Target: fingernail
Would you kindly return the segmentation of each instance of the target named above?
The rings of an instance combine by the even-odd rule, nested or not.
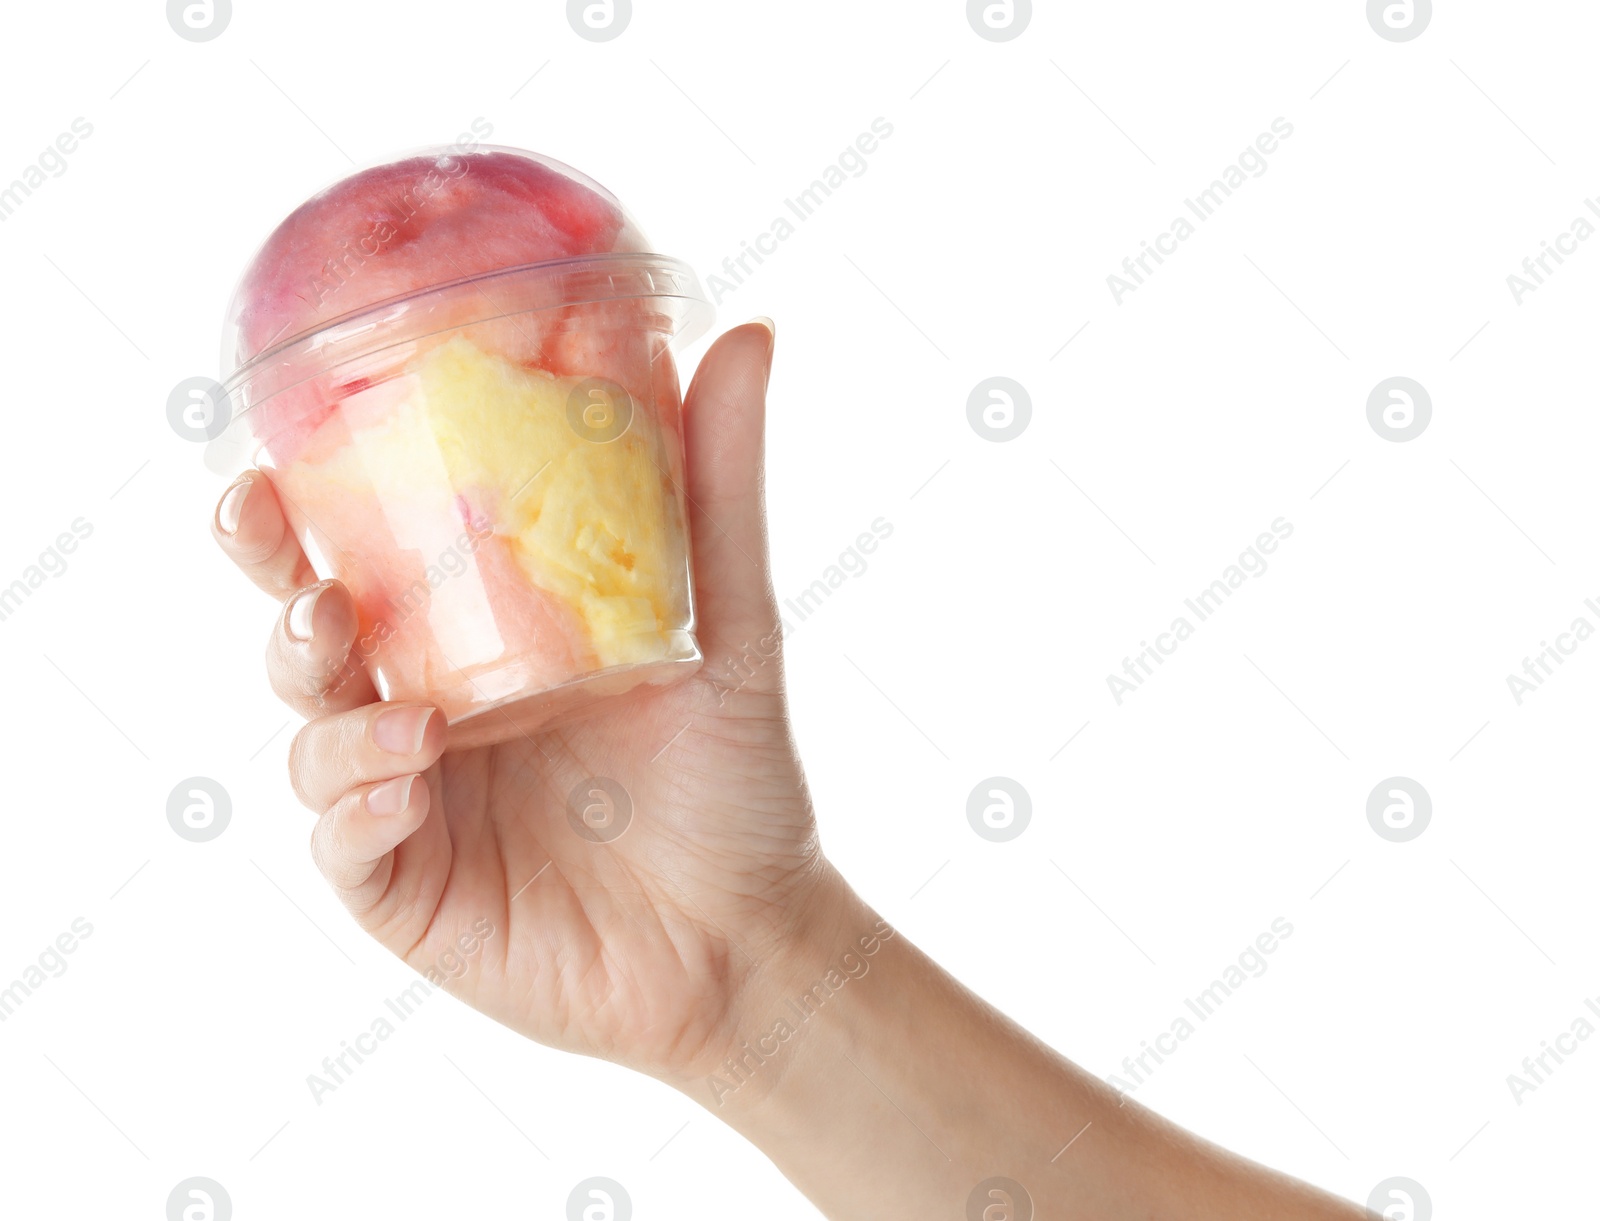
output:
[[[243,507],[253,485],[253,480],[243,479],[228,489],[219,505],[217,513],[217,525],[224,534],[231,536],[236,533],[241,519]]]
[[[366,799],[366,807],[371,814],[382,816],[388,816],[400,813],[411,805],[411,794],[414,783],[420,779],[420,775],[413,774],[396,778],[382,783],[369,790]]]
[[[302,642],[310,641],[314,635],[313,620],[316,603],[329,586],[319,585],[299,592],[291,602],[286,619],[286,629],[292,639]]]
[[[412,755],[421,750],[433,709],[429,708],[399,708],[385,711],[375,721],[373,729],[373,739],[382,750],[398,755]]]
[[[758,316],[750,320],[750,324],[760,325],[766,329],[769,336],[767,345],[766,362],[766,384],[770,384],[770,380],[773,357],[775,349],[775,323],[771,318],[764,316]]]

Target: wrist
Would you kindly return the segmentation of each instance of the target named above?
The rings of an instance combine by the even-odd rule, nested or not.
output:
[[[754,954],[723,1029],[696,1060],[663,1080],[737,1127],[783,1089],[785,1081],[815,1055],[815,1043],[838,1038],[849,1014],[864,1008],[873,975],[897,932],[861,899],[825,860],[809,893],[764,949],[745,946],[734,952]]]

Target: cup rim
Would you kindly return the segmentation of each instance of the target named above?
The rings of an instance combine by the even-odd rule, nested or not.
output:
[[[256,406],[339,365],[451,330],[543,310],[627,300],[660,300],[662,320],[670,327],[669,343],[680,350],[709,330],[715,313],[691,264],[659,253],[622,251],[583,255],[522,264],[449,280],[367,305],[269,345],[225,375],[220,385],[228,422],[205,447],[206,466],[226,475],[237,468],[245,442],[245,419]],[[478,299],[482,308],[437,315],[438,308]],[[516,294],[516,302],[496,301],[495,291]]]

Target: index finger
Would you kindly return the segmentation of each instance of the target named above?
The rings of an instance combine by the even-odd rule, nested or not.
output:
[[[258,470],[248,470],[231,484],[220,499],[212,521],[212,533],[222,548],[258,587],[280,600],[318,579],[285,517],[270,481]]]

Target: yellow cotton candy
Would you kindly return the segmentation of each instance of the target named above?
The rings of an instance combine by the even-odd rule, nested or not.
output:
[[[568,401],[581,381],[527,369],[484,351],[459,334],[417,358],[392,413],[336,450],[318,477],[371,488],[386,503],[422,500],[436,516],[448,501],[463,496],[470,512],[507,541],[529,582],[570,603],[587,628],[601,667],[659,658],[666,648],[667,630],[688,625],[687,563],[683,530],[652,405],[636,403],[626,432],[610,442],[590,441],[568,422]],[[360,466],[342,474],[335,468],[347,462]]]

